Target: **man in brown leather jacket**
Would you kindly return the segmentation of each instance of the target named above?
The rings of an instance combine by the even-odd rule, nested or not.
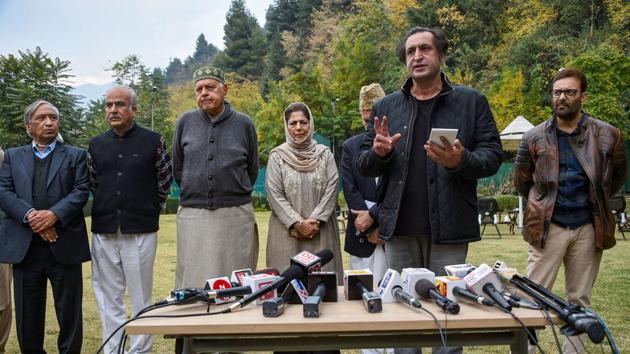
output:
[[[565,267],[565,287],[568,300],[582,306],[590,307],[592,289],[598,274],[602,251],[615,245],[615,224],[608,204],[609,198],[623,186],[626,173],[626,159],[623,140],[619,129],[592,117],[580,109],[587,96],[587,82],[585,76],[576,69],[562,69],[553,80],[552,101],[553,117],[527,132],[522,139],[515,160],[514,184],[528,200],[524,218],[523,237],[529,244],[527,270],[529,278],[549,289],[553,287],[561,262]],[[562,352],[583,352],[582,341],[568,336]]]

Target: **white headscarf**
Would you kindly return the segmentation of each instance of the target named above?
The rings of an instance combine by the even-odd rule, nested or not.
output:
[[[308,106],[301,102],[293,102],[285,110],[283,116],[285,131],[286,142],[275,148],[270,153],[276,153],[288,164],[297,171],[302,172],[310,172],[316,169],[318,161],[322,154],[326,151],[327,147],[318,143],[313,139],[314,131],[314,119]],[[304,107],[308,112],[309,130],[308,134],[304,141],[297,143],[289,133],[288,128],[288,120],[287,111],[290,109],[294,111],[302,111],[295,107]]]

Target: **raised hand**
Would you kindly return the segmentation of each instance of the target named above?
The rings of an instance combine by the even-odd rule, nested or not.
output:
[[[388,129],[387,117],[383,115],[382,124],[378,117],[375,116],[374,121],[374,127],[376,135],[373,144],[373,148],[375,152],[379,157],[383,158],[390,154],[394,148],[395,144],[399,141],[401,137],[400,133],[395,134],[394,136],[390,136]]]

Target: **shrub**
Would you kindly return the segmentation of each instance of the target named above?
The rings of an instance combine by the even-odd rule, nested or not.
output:
[[[253,204],[255,211],[269,211],[270,209],[269,203],[267,197],[261,194],[254,193],[253,195],[252,193],[252,198]]]
[[[175,198],[169,197],[166,201],[164,209],[162,210],[162,214],[176,214],[179,204],[179,198]]]
[[[518,196],[510,195],[498,195],[494,198],[496,198],[498,205],[500,209],[505,211],[514,209],[518,208]]]
[[[90,197],[87,202],[83,208],[84,217],[85,216],[91,216],[92,202],[93,200],[90,194]]]
[[[337,198],[337,202],[338,206],[342,209],[348,209],[347,203],[345,199],[345,197],[343,191],[339,191]]]

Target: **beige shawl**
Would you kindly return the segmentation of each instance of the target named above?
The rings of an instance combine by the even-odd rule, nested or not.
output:
[[[310,127],[307,138],[302,142],[298,143],[291,137],[288,131],[287,120],[284,119],[285,114],[284,113],[282,119],[284,123],[286,142],[275,148],[270,153],[277,153],[282,159],[284,161],[294,169],[300,172],[309,172],[314,171],[318,164],[318,160],[326,150],[326,146],[319,144],[313,139],[314,131],[314,118],[309,108],[304,104],[309,114],[309,127]]]

